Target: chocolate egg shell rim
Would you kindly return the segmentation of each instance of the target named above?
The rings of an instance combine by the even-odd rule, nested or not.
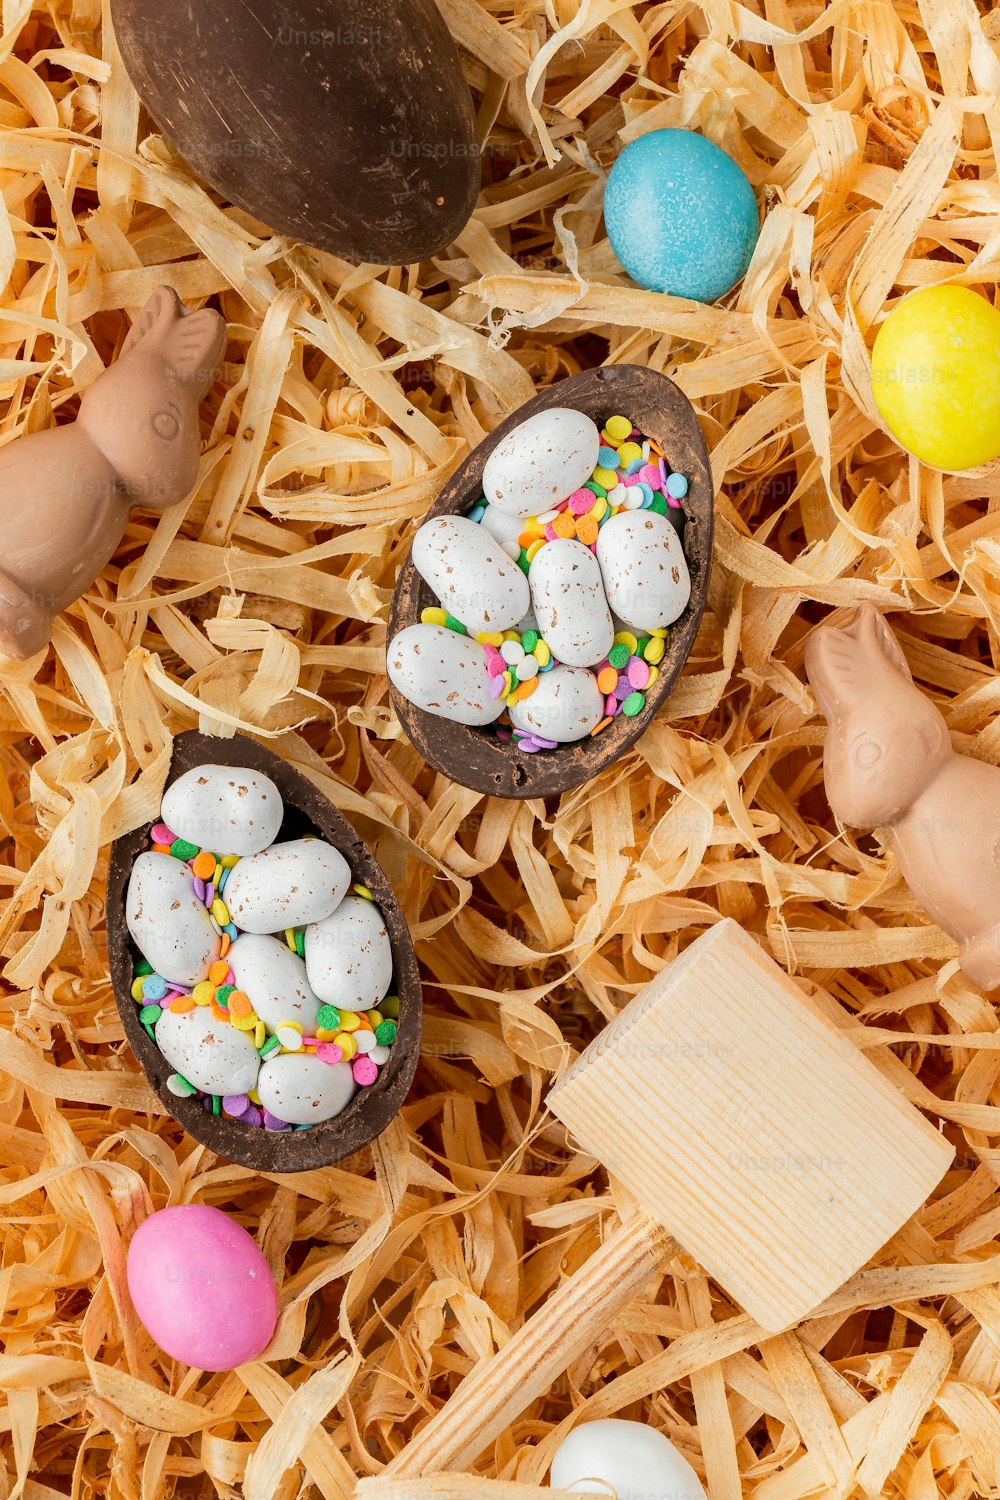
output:
[[[482,475],[488,456],[513,429],[542,410],[557,406],[569,406],[591,417],[600,428],[613,415],[622,414],[663,449],[669,466],[688,478],[688,493],[681,502],[685,523],[682,544],[691,579],[691,599],[668,633],[667,648],[643,712],[628,720],[621,714],[599,734],[538,755],[519,755],[517,742],[498,739],[493,726],[465,726],[421,710],[389,684],[390,700],[404,731],[429,764],[458,783],[487,794],[521,799],[556,794],[584,783],[631,748],[666,702],[692,648],[707,598],[714,524],[714,490],[706,445],[693,406],[670,378],[638,365],[604,366],[557,382],[506,418],[468,457],[444,487],[423,520],[443,515],[468,515],[483,494]],[[398,573],[390,614],[389,641],[438,602],[407,556]]]
[[[400,1012],[396,1039],[376,1082],[359,1090],[341,1114],[302,1131],[271,1131],[241,1124],[239,1119],[206,1113],[199,1097],[176,1097],[166,1086],[174,1071],[138,1020],[138,1008],[131,995],[132,971],[139,952],[125,926],[125,894],[131,869],[138,854],[149,848],[149,833],[159,817],[114,841],[109,867],[107,895],[108,951],[112,982],[126,1036],[144,1074],[168,1112],[191,1135],[231,1162],[258,1170],[293,1171],[316,1168],[343,1160],[374,1140],[398,1113],[411,1083],[418,1059],[421,1028],[421,989],[412,940],[395,893],[364,841],[327,797],[300,772],[249,737],[215,738],[191,731],[176,737],[167,786],[191,768],[213,762],[264,773],[277,783],[285,811],[275,842],[314,833],[340,850],[350,866],[352,882],[368,887],[386,922],[393,958],[393,992],[399,996]]]

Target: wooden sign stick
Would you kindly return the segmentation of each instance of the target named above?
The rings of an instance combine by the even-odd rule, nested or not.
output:
[[[477,1366],[454,1395],[388,1466],[386,1474],[413,1477],[465,1469],[532,1401],[542,1395],[678,1248],[667,1227],[727,1293],[770,1333],[799,1322],[870,1259],[917,1211],[952,1163],[953,1149],[737,923],[727,920],[710,929],[643,990],[588,1049],[548,1096],[550,1109],[638,1200],[644,1211],[618,1231],[493,1357]]]

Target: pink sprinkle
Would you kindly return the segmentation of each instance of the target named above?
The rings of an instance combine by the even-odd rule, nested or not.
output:
[[[605,714],[611,717],[615,716],[621,709],[621,705],[618,699],[612,694],[607,697],[605,703]]]
[[[512,737],[510,729],[498,728],[495,732],[498,739],[505,741],[510,741]]]
[[[632,656],[626,670],[629,682],[634,689],[641,690],[647,686],[649,679],[649,666],[644,660],[636,656]]]
[[[368,1055],[360,1055],[354,1061],[352,1065],[353,1076],[356,1083],[363,1087],[369,1086],[375,1082],[379,1073],[378,1067]]]
[[[568,499],[564,498],[553,507],[549,507],[563,512],[567,507],[569,503]]]
[[[168,1009],[172,1000],[176,998],[180,998],[182,993],[176,989],[171,989],[168,993],[163,996],[159,1002],[146,1002],[149,1003],[159,1003],[162,1009]]]
[[[545,527],[545,535],[548,541],[553,541],[557,539],[557,535],[553,527],[552,523],[547,523]]]
[[[502,677],[507,669],[507,665],[503,658],[499,652],[495,652],[489,659],[487,665],[489,674],[491,678]]]
[[[661,478],[659,468],[655,465],[651,463],[647,463],[638,471],[637,478],[642,482],[646,482],[652,489],[659,489],[661,482]]]
[[[250,1104],[248,1097],[244,1094],[224,1096],[222,1103],[223,1109],[227,1115],[238,1117],[244,1115]]]
[[[568,505],[571,512],[575,515],[583,515],[591,510],[595,502],[595,497],[592,491],[584,489],[578,489],[571,494],[568,499]]]
[[[323,1062],[331,1065],[339,1063],[343,1060],[344,1055],[342,1049],[334,1043],[320,1043],[315,1050],[315,1055]]]
[[[176,841],[176,836],[164,823],[158,823],[152,826],[150,837],[154,843],[169,845]]]
[[[597,546],[596,542],[589,545],[591,551],[597,556]]]

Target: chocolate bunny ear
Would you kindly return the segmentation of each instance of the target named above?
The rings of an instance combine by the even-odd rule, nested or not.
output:
[[[879,676],[888,668],[911,681],[911,674],[896,639],[881,615],[872,605],[860,607],[851,623],[842,630],[828,625],[815,631],[806,643],[805,654],[806,673],[825,717],[829,720],[845,707],[858,704],[878,689]]]
[[[898,671],[908,680],[912,680],[912,674],[898,641],[882,614],[872,604],[859,607],[855,623],[846,631],[860,641],[864,641],[872,648],[878,650],[887,663]]]
[[[120,358],[133,351],[148,338],[160,335],[183,316],[184,310],[175,291],[168,286],[161,286],[150,295],[132,326],[122,346]]]
[[[168,333],[164,347],[164,357],[175,379],[194,385],[200,394],[204,393],[213,379],[226,342],[226,323],[219,313],[207,308],[181,318]]]

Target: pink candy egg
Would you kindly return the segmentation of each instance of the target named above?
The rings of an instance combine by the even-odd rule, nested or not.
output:
[[[277,1291],[269,1268],[254,1240],[238,1223],[221,1211],[205,1205],[186,1205],[166,1208],[148,1217],[132,1238],[127,1257],[127,1283],[136,1314],[153,1339],[167,1355],[195,1368],[210,1371],[230,1370],[259,1356],[271,1339],[277,1319]]]

